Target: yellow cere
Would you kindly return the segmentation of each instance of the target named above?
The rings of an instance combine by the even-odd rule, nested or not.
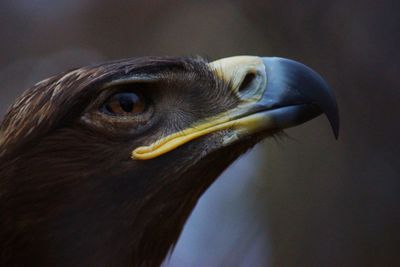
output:
[[[225,58],[211,62],[209,65],[221,79],[228,81],[232,83],[232,87],[237,89],[245,77],[247,73],[252,73],[254,74],[261,69],[264,70],[264,65],[260,57],[252,56],[237,56]]]
[[[209,63],[209,67],[215,72],[217,76],[223,80],[232,84],[232,90],[237,91],[242,83],[247,74],[265,73],[265,66],[262,61],[261,57],[251,56],[237,56],[225,58]],[[258,88],[265,88],[266,84],[266,79],[264,75],[259,75],[260,78]],[[260,94],[259,97],[247,99],[249,101],[254,101],[259,100]]]

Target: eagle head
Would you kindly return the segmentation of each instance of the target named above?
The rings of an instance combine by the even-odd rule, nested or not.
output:
[[[186,220],[202,194],[229,164],[263,138],[281,133],[285,128],[298,125],[325,112],[337,136],[338,130],[338,112],[335,100],[327,84],[317,73],[302,64],[287,59],[240,56],[209,62],[201,58],[147,57],[116,61],[75,69],[46,79],[25,92],[9,110],[0,127],[0,260],[1,266],[159,266],[177,240]]]

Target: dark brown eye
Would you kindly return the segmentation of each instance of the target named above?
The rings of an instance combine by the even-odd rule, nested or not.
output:
[[[139,114],[144,111],[146,107],[146,103],[143,95],[137,92],[120,92],[113,95],[104,103],[102,107],[102,111],[108,114],[118,116],[131,116]]]

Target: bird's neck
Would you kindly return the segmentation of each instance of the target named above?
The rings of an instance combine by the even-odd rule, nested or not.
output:
[[[0,205],[0,216],[5,218],[0,220],[0,237],[3,242],[0,246],[0,250],[4,256],[0,260],[0,266],[26,266],[30,265],[45,266],[159,266],[177,241],[184,225],[201,192],[188,193],[190,197],[174,199],[168,194],[161,193],[143,201],[124,202],[122,189],[115,188],[117,193],[113,195],[105,195],[97,188],[93,188],[98,193],[89,195],[79,194],[71,195],[66,191],[45,190],[40,194],[34,194],[21,188],[21,196],[12,196]],[[81,182],[80,190],[89,191],[83,187],[94,185],[85,185]]]

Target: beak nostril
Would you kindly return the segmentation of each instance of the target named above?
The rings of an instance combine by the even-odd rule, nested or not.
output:
[[[247,91],[251,91],[253,89],[254,89],[252,85],[253,82],[256,77],[257,76],[253,73],[247,73],[237,91],[240,95],[245,95],[250,92]]]

